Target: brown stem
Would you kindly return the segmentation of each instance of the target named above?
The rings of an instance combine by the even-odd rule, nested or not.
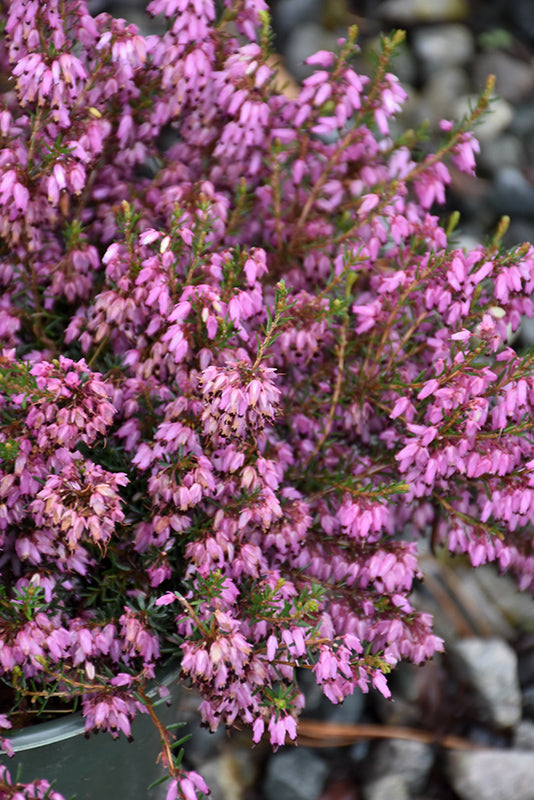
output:
[[[209,633],[203,624],[200,620],[194,609],[187,599],[184,596],[177,592],[175,592],[176,596],[178,599],[186,609],[191,617],[194,621],[202,634],[205,638],[209,638]]]
[[[138,693],[146,708],[151,719],[158,731],[163,747],[163,749],[160,755],[164,767],[168,770],[173,778],[176,774],[171,747],[169,740],[171,735],[158,717],[155,711],[152,703],[143,689],[139,689]]]
[[[429,316],[428,312],[424,311],[412,324],[398,343],[396,350],[391,353],[387,364],[383,374],[386,376],[394,363],[398,363],[398,355],[422,322]]]
[[[335,410],[340,397],[344,373],[344,363],[347,340],[348,323],[349,319],[347,315],[344,321],[341,332],[341,338],[338,349],[337,371],[336,382],[328,416],[323,433],[320,439],[317,443],[313,451],[304,463],[303,469],[306,469],[310,463],[320,451],[330,433],[335,413]]]
[[[388,725],[327,723],[309,719],[301,719],[298,723],[298,740],[299,744],[315,747],[348,745],[362,738],[371,738],[400,739],[418,741],[450,749],[481,750],[480,746],[466,739],[452,735],[442,736],[435,732],[400,726]]]

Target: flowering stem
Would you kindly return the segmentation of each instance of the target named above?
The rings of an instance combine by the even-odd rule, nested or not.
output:
[[[167,729],[160,720],[155,712],[153,705],[144,689],[139,689],[138,693],[142,701],[146,708],[151,719],[158,731],[163,748],[160,757],[165,768],[169,770],[171,777],[175,777],[178,773],[174,765],[174,761],[170,741],[171,735]]]
[[[187,610],[192,619],[194,620],[199,630],[206,639],[209,635],[208,631],[200,620],[194,609],[187,599],[183,595],[178,592],[174,592],[177,598]]]
[[[340,341],[338,345],[337,372],[334,390],[327,419],[323,433],[312,452],[304,462],[303,469],[305,470],[322,448],[330,433],[336,409],[341,393],[343,383],[344,371],[344,363],[347,340],[347,335],[349,319],[347,314],[343,323],[340,334]]]
[[[288,291],[283,281],[279,281],[276,286],[275,309],[274,318],[270,318],[267,325],[265,338],[259,343],[257,355],[251,370],[254,373],[261,363],[268,349],[277,337],[278,333],[276,333],[277,328],[289,319],[283,315],[294,305],[286,302]]]
[[[432,496],[446,511],[449,515],[453,515],[474,528],[475,529],[482,529],[490,535],[494,535],[503,540],[503,532],[494,526],[492,526],[482,522],[478,519],[455,508],[444,498],[433,491]]]

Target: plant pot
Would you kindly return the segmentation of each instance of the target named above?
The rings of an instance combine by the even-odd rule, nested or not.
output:
[[[147,787],[165,774],[157,761],[161,745],[157,729],[147,714],[138,714],[132,725],[133,742],[128,741],[122,734],[115,740],[108,733],[92,734],[87,739],[84,734],[84,723],[81,713],[73,713],[61,719],[34,725],[9,735],[15,754],[11,759],[4,753],[0,754],[1,762],[6,764],[14,781],[20,767],[20,780],[27,781],[43,778],[54,783],[54,788],[68,800],[74,796],[79,800],[157,800],[166,794],[160,785],[149,791]],[[165,674],[160,683],[170,689],[172,705],[160,704],[157,708],[158,716],[164,724],[179,722],[177,705],[179,669]],[[157,691],[155,687],[148,693],[156,701]]]

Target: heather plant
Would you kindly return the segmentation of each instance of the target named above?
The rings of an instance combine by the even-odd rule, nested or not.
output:
[[[416,132],[389,130],[406,97],[389,64],[402,33],[384,39],[371,80],[354,72],[355,29],[334,53],[320,52],[308,60],[316,69],[295,98],[285,94],[271,57],[268,17],[263,0],[216,5],[210,0],[153,0],[147,11],[164,22],[164,33],[144,36],[132,25],[103,13],[92,19],[83,0],[12,0],[1,5],[0,67],[9,78],[0,109],[0,674],[14,701],[0,716],[5,731],[60,702],[81,708],[87,730],[129,736],[134,715],[147,712],[159,730],[168,782],[167,800],[190,799],[208,788],[173,755],[173,734],[160,722],[146,689],[164,663],[180,663],[183,682],[199,690],[204,725],[249,726],[255,744],[265,736],[276,747],[296,739],[298,715],[305,702],[297,670],[309,669],[332,703],[373,687],[389,697],[386,675],[402,658],[419,664],[443,647],[429,616],[414,609],[409,594],[419,577],[418,539],[468,556],[474,566],[490,561],[515,574],[524,590],[533,587],[534,447],[532,436],[534,396],[533,355],[512,350],[510,335],[533,310],[534,252],[528,244],[507,252],[500,247],[504,221],[491,243],[466,252],[452,242],[455,216],[444,227],[433,211],[451,178],[446,161],[471,174],[478,145],[469,130],[489,104],[491,81],[468,120],[442,123],[443,146],[430,154]],[[22,785],[0,767],[0,798],[56,796],[45,780]]]

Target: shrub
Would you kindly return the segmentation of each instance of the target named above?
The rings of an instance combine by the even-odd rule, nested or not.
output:
[[[472,174],[477,144],[469,129],[488,104],[491,82],[468,120],[442,123],[444,145],[433,155],[411,130],[394,139],[388,126],[406,98],[388,63],[403,34],[386,37],[371,81],[350,67],[357,33],[352,29],[336,53],[318,52],[297,97],[286,96],[270,56],[268,16],[262,0],[216,7],[212,0],[153,0],[148,12],[165,20],[165,33],[148,36],[106,13],[92,19],[83,0],[13,0],[2,5],[1,70],[11,75],[0,110],[0,529],[1,533],[0,670],[17,703],[0,718],[3,728],[24,723],[37,698],[80,701],[87,729],[127,735],[135,713],[149,711],[159,729],[169,778],[168,800],[208,790],[199,775],[185,772],[171,754],[172,736],[158,720],[144,687],[167,660],[180,661],[183,680],[200,690],[205,725],[250,725],[254,743],[266,735],[275,747],[296,738],[298,714],[304,703],[295,668],[310,669],[332,703],[373,685],[388,697],[386,674],[401,658],[420,663],[442,648],[429,615],[414,610],[409,593],[418,577],[417,539],[469,556],[474,566],[493,560],[531,589],[534,577],[531,524],[534,516],[533,357],[510,348],[510,334],[533,309],[534,253],[528,244],[505,253],[500,245],[504,222],[491,243],[466,252],[454,246],[431,208],[443,202],[450,177],[445,160]],[[46,781],[21,789],[2,767],[0,797],[45,796]]]

